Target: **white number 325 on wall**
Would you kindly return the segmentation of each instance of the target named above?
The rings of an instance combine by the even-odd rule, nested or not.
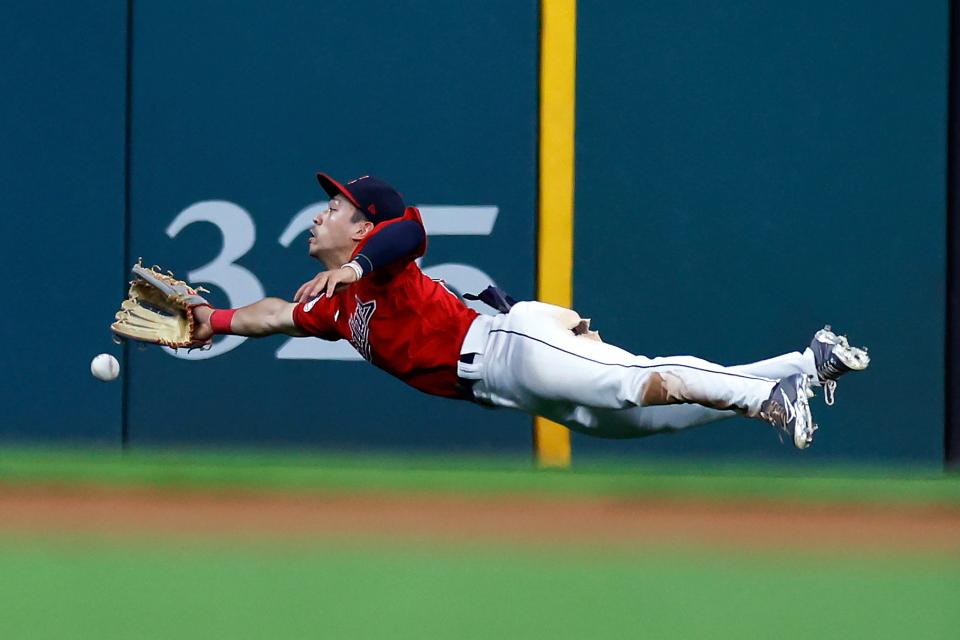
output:
[[[195,203],[178,214],[164,232],[173,239],[186,227],[197,222],[213,223],[222,233],[223,243],[220,252],[212,261],[187,273],[186,280],[193,284],[208,284],[218,287],[226,294],[231,308],[245,306],[265,297],[264,289],[256,275],[235,262],[253,248],[256,238],[256,226],[250,214],[237,204],[227,201],[214,200]],[[461,206],[426,205],[419,207],[428,236],[485,236],[491,234],[498,214],[498,206]],[[346,341],[330,342],[308,338],[290,338],[276,350],[276,358],[284,359],[362,360]],[[424,268],[424,272],[430,277],[444,281],[459,292],[478,292],[494,282],[487,274],[475,266],[459,263],[444,263]],[[304,208],[293,217],[279,238],[279,244],[286,247],[311,226],[313,218],[326,208],[326,203],[315,203]],[[219,356],[239,346],[247,339],[238,335],[219,338],[209,350],[179,351],[167,349],[167,353],[180,359],[197,360]],[[481,312],[489,311],[479,303],[464,301]]]

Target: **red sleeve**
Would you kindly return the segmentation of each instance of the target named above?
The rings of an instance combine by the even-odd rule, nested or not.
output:
[[[338,308],[336,297],[330,298],[320,296],[300,303],[295,306],[293,312],[293,323],[301,330],[309,335],[326,340],[335,341],[342,338],[335,328],[334,314]]]

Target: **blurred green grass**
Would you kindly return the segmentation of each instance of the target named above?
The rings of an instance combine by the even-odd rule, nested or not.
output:
[[[960,622],[960,560],[914,556],[877,556],[850,554],[720,554],[664,547],[639,548],[632,552],[539,550],[527,548],[400,544],[371,545],[322,543],[276,547],[264,544],[164,543],[118,545],[115,540],[52,540],[0,537],[0,631],[4,638],[59,639],[326,638],[404,639],[443,638],[777,638],[782,640],[833,637],[862,638],[953,638]]]
[[[87,536],[51,531],[43,534],[0,534],[0,638],[124,640],[128,638],[417,638],[753,638],[954,638],[960,625],[960,558],[943,553],[830,550],[828,540],[810,540],[809,551],[723,551],[669,543],[544,545],[469,542],[397,540],[380,531],[346,541],[332,538],[288,540]],[[932,470],[785,468],[758,465],[579,463],[572,471],[538,471],[525,459],[415,456],[367,456],[302,453],[0,449],[0,485],[148,487],[173,491],[198,489],[294,492],[374,492],[659,497],[723,500],[754,499],[960,505],[960,478]]]
[[[9,484],[104,485],[180,489],[230,489],[296,492],[327,491],[426,492],[486,494],[524,493],[563,496],[665,497],[722,500],[761,499],[823,502],[906,503],[960,505],[960,476],[935,470],[861,468],[835,469],[726,464],[578,462],[572,470],[537,471],[529,459],[434,456],[366,456],[342,454],[257,452],[148,451],[126,452],[94,449],[52,450],[37,448],[0,449],[0,482]]]

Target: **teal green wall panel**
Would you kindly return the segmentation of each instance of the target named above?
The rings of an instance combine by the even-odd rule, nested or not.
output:
[[[313,174],[320,169],[344,180],[364,174],[377,175],[396,185],[411,205],[496,206],[499,212],[490,231],[432,235],[422,266],[429,271],[451,263],[478,270],[522,296],[534,295],[539,3],[504,0],[476,5],[440,2],[398,4],[354,0],[318,3],[205,2],[137,3],[134,10],[131,252],[186,276],[217,258],[225,240],[216,224],[195,221],[171,236],[170,225],[197,202],[226,201],[248,221],[253,241],[234,261],[250,275],[225,287],[211,271],[194,279],[208,287],[215,306],[239,306],[255,280],[266,294],[288,298],[322,266],[306,255],[305,226],[286,246],[281,239],[299,212],[326,199]],[[530,449],[530,418],[520,413],[490,411],[472,404],[425,396],[362,361],[339,361],[311,351],[308,358],[288,359],[289,338],[275,337],[244,344],[200,362],[176,359],[158,349],[131,351],[130,445],[187,444],[307,446],[365,449],[504,450],[526,454]],[[164,380],[170,393],[203,397],[197,408],[174,422],[157,410],[152,381]],[[326,345],[309,337],[297,343],[306,350]],[[464,285],[448,266],[448,281],[456,288]]]
[[[647,355],[693,354],[730,365],[803,348],[817,328],[828,322],[871,347],[872,369],[841,382],[836,407],[813,406],[822,431],[804,458],[940,462],[943,454],[943,360],[945,265],[945,140],[947,93],[947,3],[700,1],[675,2],[583,2],[579,4],[574,302],[581,315],[592,317],[606,339]],[[738,419],[676,435],[623,443],[574,438],[574,455],[611,454],[795,458],[764,425]]]
[[[89,360],[99,352],[121,353],[111,341],[107,327],[123,288],[124,150],[127,3],[121,2],[74,3],[41,1],[0,4],[0,232],[4,269],[3,332],[0,437],[6,441],[110,442],[119,445],[121,425],[121,385],[100,383],[89,375]]]

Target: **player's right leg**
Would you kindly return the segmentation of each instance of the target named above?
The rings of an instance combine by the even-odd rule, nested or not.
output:
[[[862,371],[869,365],[870,359],[866,348],[851,347],[845,335],[836,335],[831,329],[830,325],[826,325],[822,330],[816,332],[807,351],[811,354],[813,359],[818,381],[824,388],[825,403],[829,405],[833,404],[838,378],[846,373],[853,371]]]
[[[620,410],[601,409],[579,406],[556,407],[553,415],[547,417],[585,434],[611,438],[632,438],[682,430],[699,426],[738,415],[737,412],[718,410],[694,404],[638,407]],[[828,327],[815,333],[809,347],[802,352],[792,352],[762,361],[729,367],[732,370],[767,378],[780,379],[799,374],[809,375],[825,387],[827,403],[832,404],[832,387],[835,387],[837,378],[846,373],[865,369],[870,362],[865,349],[851,347],[844,336],[837,336]]]

